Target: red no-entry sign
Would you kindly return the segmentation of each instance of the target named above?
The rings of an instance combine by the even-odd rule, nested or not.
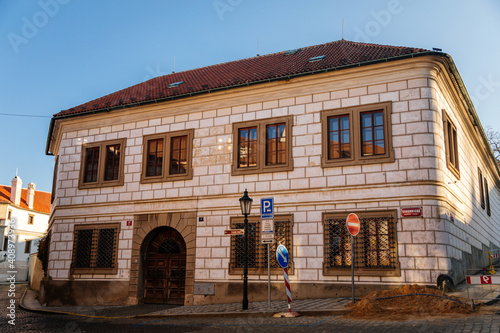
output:
[[[356,236],[359,233],[360,229],[360,223],[359,219],[357,215],[353,213],[350,213],[347,218],[346,222],[347,228],[349,232],[352,236]]]

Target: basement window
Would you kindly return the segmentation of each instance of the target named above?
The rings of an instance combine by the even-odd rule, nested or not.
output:
[[[323,60],[326,56],[324,55],[320,56],[318,56],[310,58],[309,61],[310,62],[315,62]]]

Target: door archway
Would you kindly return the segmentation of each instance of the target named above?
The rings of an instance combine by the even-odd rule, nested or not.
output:
[[[175,304],[184,304],[185,291],[186,263],[186,244],[181,234],[176,230],[170,227],[161,227],[152,231],[153,237],[147,246],[145,253],[144,264],[144,303]]]

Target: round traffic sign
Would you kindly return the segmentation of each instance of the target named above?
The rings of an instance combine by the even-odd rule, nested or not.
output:
[[[360,223],[359,219],[357,215],[353,213],[350,213],[347,218],[346,222],[347,228],[349,232],[352,236],[356,236],[359,233],[360,229]]]
[[[288,267],[289,259],[289,255],[287,250],[285,246],[283,245],[279,245],[276,252],[276,257],[279,264],[282,268],[286,268]]]

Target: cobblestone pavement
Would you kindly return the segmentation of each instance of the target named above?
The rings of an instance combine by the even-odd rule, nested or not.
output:
[[[16,326],[9,325],[5,310],[11,299],[8,295],[8,286],[0,285],[0,311],[2,315],[0,319],[0,332],[110,332],[229,332],[336,332],[479,332],[500,333],[500,315],[493,312],[487,314],[468,317],[452,318],[454,317],[438,318],[434,317],[401,321],[352,319],[340,316],[302,316],[295,318],[273,318],[264,316],[248,317],[241,316],[232,318],[222,317],[212,312],[210,316],[200,317],[184,317],[180,316],[139,318],[98,318],[94,316],[109,314],[130,315],[133,307],[84,307],[92,317],[87,317],[33,312],[29,312],[16,308]],[[301,308],[306,309],[332,307],[333,300],[305,300],[294,304],[293,310],[302,311]],[[249,310],[257,313],[261,311],[267,312],[267,302],[251,302]],[[240,304],[228,304],[210,308],[219,311],[236,311]],[[174,307],[160,311],[184,312],[188,309],[196,308],[198,313],[207,305],[197,307]],[[16,284],[16,305],[19,304],[21,293],[26,286]],[[158,308],[152,306],[147,310],[154,314]],[[286,307],[286,302],[282,302],[283,309],[275,309],[282,312]],[[278,306],[279,302],[275,302],[272,307]],[[67,310],[72,307],[63,307]],[[495,308],[500,311],[500,306]],[[108,312],[112,308],[114,312]]]

